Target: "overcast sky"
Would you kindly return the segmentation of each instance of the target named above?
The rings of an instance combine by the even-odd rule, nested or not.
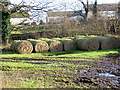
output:
[[[100,4],[107,3],[118,3],[120,0],[98,0],[99,5]],[[9,0],[13,3],[19,3],[23,0]],[[78,1],[76,0],[65,0],[63,1],[69,2]],[[38,1],[36,0],[24,0],[29,2],[30,1]],[[89,0],[90,2],[94,2],[94,0]],[[63,0],[56,0],[58,2]],[[41,0],[37,0],[39,1]],[[82,0],[84,1],[86,0]]]

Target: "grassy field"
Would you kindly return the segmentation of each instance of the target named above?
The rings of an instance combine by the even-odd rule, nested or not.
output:
[[[102,56],[105,56],[110,53],[116,53],[120,50],[118,49],[114,49],[116,50],[108,50],[90,51],[82,51],[76,50],[78,51],[56,52],[39,53],[23,54],[18,54],[15,52],[10,52],[12,51],[6,52],[2,52],[2,54],[0,56],[2,57],[1,60],[0,64],[2,65],[2,87],[5,88],[89,88],[89,86],[85,84],[86,85],[79,85],[74,82],[74,79],[78,77],[79,76],[78,72],[75,72],[75,70],[86,69],[88,69],[92,66],[88,64],[87,63],[88,62],[101,62],[100,59],[105,57]],[[81,64],[80,64],[76,62],[81,62]],[[85,63],[83,64],[84,61],[86,64]]]

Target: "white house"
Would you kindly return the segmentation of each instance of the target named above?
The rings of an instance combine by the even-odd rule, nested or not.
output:
[[[46,13],[48,14],[48,22],[51,23],[58,23],[62,21],[67,18],[69,18],[69,20],[73,21],[77,21],[75,20],[79,21],[83,19],[84,13],[83,14],[82,10],[77,10],[79,11],[64,11],[54,12],[50,12]],[[97,5],[98,11],[98,18],[117,18],[117,12],[116,14],[117,10],[117,3],[115,4],[99,4]],[[88,17],[86,18],[92,18],[93,16],[93,12],[91,11],[88,12]],[[89,6],[92,7],[92,5]]]
[[[24,13],[23,11],[23,14],[22,14],[18,12],[13,14],[12,14],[11,18],[12,16],[11,20],[10,20],[12,25],[16,25],[22,23],[23,21],[25,25],[26,24],[31,25],[33,22],[37,24],[38,26],[40,22],[41,19],[44,23],[45,23],[49,22],[47,20],[47,14],[43,13],[42,15],[40,12],[33,12],[31,13],[25,12],[25,15],[23,15]]]
[[[29,21],[29,18],[22,17],[20,18],[11,18],[10,20],[12,25],[16,25],[21,23],[25,21]]]
[[[27,13],[29,12],[21,12],[23,13],[19,12],[15,12],[17,13],[13,13],[11,16],[11,19],[10,20],[12,25],[16,25],[26,21],[30,20],[29,17],[31,16]]]
[[[47,20],[48,18],[48,23],[59,23],[67,19],[69,19],[71,21],[79,21],[83,19],[83,16],[80,15],[83,14],[81,10],[77,10],[79,11],[66,11],[52,12],[48,12],[48,14],[47,12],[48,16]]]
[[[99,18],[117,18],[117,4],[98,4],[97,7],[98,8],[98,12],[97,13]],[[88,14],[88,18],[92,18],[93,16],[93,15],[92,11],[89,11]]]

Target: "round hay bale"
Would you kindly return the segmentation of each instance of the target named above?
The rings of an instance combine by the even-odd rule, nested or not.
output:
[[[117,37],[119,41],[119,49],[120,47],[120,36]]]
[[[60,41],[56,40],[51,40],[53,41],[49,41],[48,43],[50,47],[50,51],[53,52],[58,52],[63,50],[63,45]]]
[[[97,38],[100,44],[100,48],[98,49],[103,50],[112,49],[116,49],[120,47],[120,40],[118,38],[114,37],[107,36],[105,37],[96,37],[96,40]]]
[[[31,53],[33,51],[33,47],[31,43],[30,42],[26,40],[21,40],[23,41],[16,42],[14,46],[15,51],[22,54],[25,53]]]
[[[39,40],[28,40],[32,43],[33,47],[33,51],[36,52],[47,52],[49,50],[49,46],[47,42]]]
[[[14,40],[11,45],[11,47],[10,45],[11,50],[15,51],[15,44],[21,40]]]
[[[76,50],[77,48],[76,42],[73,40],[69,38],[71,37],[66,37],[68,38],[53,38],[53,40],[58,40],[62,42],[63,46],[63,50],[66,51]]]
[[[48,43],[50,49],[48,49],[52,52],[58,52],[63,50],[63,44],[58,40],[51,39],[45,38],[40,38],[40,40],[45,41]]]
[[[66,40],[62,41],[64,48],[65,51],[76,50],[77,48],[77,46],[74,40]]]
[[[83,50],[92,51],[100,49],[99,48],[99,43],[97,39],[93,38],[80,38],[82,39],[78,39],[77,42],[77,46],[79,50]]]

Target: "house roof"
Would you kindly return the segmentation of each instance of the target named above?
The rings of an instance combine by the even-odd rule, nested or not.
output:
[[[54,16],[60,16],[67,15],[71,13],[70,11],[65,11],[67,12],[63,11],[58,11],[60,12],[49,12],[47,13],[49,17]]]
[[[116,11],[117,9],[117,5],[119,4],[99,4],[97,5],[98,11]]]
[[[82,10],[77,10],[79,11],[66,11],[54,12],[49,12],[47,13],[49,17],[58,16],[66,16],[64,15],[69,16],[75,16],[80,15],[81,12],[82,14]]]
[[[19,18],[30,17],[29,13],[27,12],[21,12],[23,13],[19,12],[15,12],[17,13],[14,13],[10,16],[13,18]]]

